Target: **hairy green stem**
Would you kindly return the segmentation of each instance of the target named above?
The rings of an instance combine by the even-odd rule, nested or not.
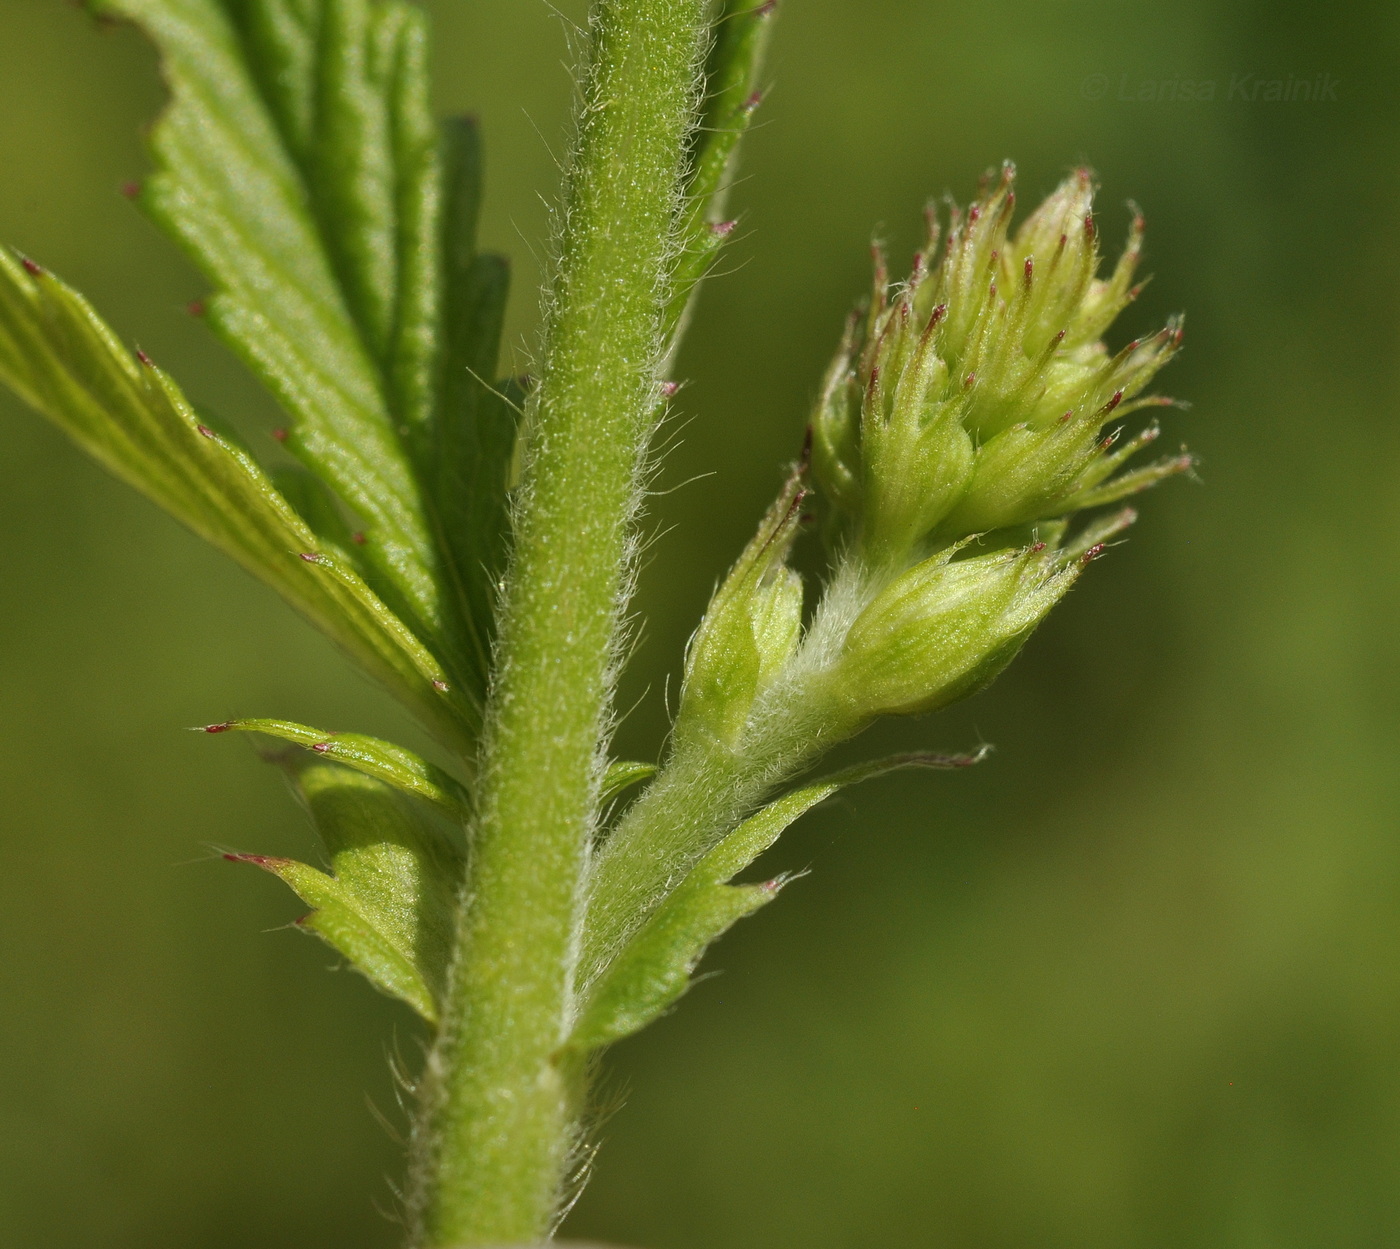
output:
[[[852,623],[892,574],[846,557],[835,568],[799,650],[777,682],[760,695],[738,740],[728,745],[701,735],[691,738],[679,721],[673,749],[660,774],[622,817],[591,865],[585,942],[580,961],[580,982],[586,989],[671,890],[684,880],[692,867],[781,784],[802,772],[831,747],[860,731],[867,719],[838,696],[831,679]]]
[[[674,752],[662,772],[623,817],[597,857],[591,873],[587,931],[579,965],[579,986],[586,991],[631,935],[637,931],[669,891],[681,883],[698,860],[768,796],[773,787],[800,769],[811,754],[798,743],[763,751],[764,744],[745,741],[745,746],[757,746],[762,754],[749,754],[714,743],[685,745]]]
[[[557,265],[546,308],[546,331],[512,564],[503,601],[495,682],[488,708],[472,865],[447,1018],[424,1075],[422,1122],[416,1127],[410,1203],[420,1245],[433,1248],[534,1242],[549,1233],[573,1147],[583,1076],[556,1058],[571,1022],[583,879],[595,815],[621,604],[625,595],[639,474],[657,406],[662,313],[668,293],[687,141],[696,115],[707,6],[704,0],[597,0],[590,18],[591,45],[563,208]]]

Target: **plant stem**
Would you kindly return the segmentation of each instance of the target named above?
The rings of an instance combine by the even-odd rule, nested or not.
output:
[[[608,837],[591,871],[588,921],[579,963],[579,988],[586,992],[627,940],[644,923],[669,891],[686,878],[697,861],[761,803],[777,782],[800,769],[806,750],[800,745],[756,757],[717,745],[677,748],[658,777],[634,803]]]
[[[833,696],[830,677],[852,623],[887,577],[845,558],[833,574],[798,652],[779,681],[760,695],[739,740],[729,746],[705,737],[688,739],[679,723],[671,754],[659,775],[623,815],[591,866],[585,943],[580,960],[580,984],[585,990],[688,871],[780,784],[800,772],[833,745],[859,731],[864,722]]]
[[[584,874],[593,827],[621,605],[624,601],[640,469],[657,406],[662,313],[669,287],[686,144],[696,116],[706,0],[596,0],[590,18],[591,47],[566,187],[557,265],[546,304],[546,331],[512,564],[503,598],[497,664],[484,741],[471,874],[447,1019],[428,1063],[412,1161],[410,1203],[420,1244],[434,1248],[536,1242],[550,1231],[574,1140],[584,1075],[555,1061],[570,1024]]]

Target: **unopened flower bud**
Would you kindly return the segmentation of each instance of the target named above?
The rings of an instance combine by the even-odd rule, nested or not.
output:
[[[715,595],[687,651],[682,697],[675,728],[679,738],[699,734],[730,744],[737,740],[758,694],[770,684],[798,647],[802,626],[803,592],[801,578],[784,563],[799,531],[805,495],[800,470],[792,475],[751,541]]]
[[[1105,425],[1141,408],[1170,402],[1141,394],[1182,343],[1179,321],[1110,357],[1100,336],[1140,289],[1132,281],[1141,250],[1143,219],[1135,214],[1126,250],[1110,276],[1099,279],[1099,231],[1092,212],[1094,185],[1087,170],[1077,170],[1012,234],[1014,170],[1008,164],[965,214],[952,207],[945,238],[933,212],[926,246],[905,285],[890,290],[878,251],[875,287],[868,309],[851,319],[812,421],[815,480],[834,507],[850,521],[864,561],[888,567],[971,534],[1047,520],[1120,498],[1190,465],[1181,455],[1140,471],[1112,476],[1127,456],[1152,440],[1138,437],[1110,455],[1116,433],[1105,438]]]
[[[957,547],[925,560],[893,580],[857,618],[846,637],[843,654],[834,672],[833,693],[854,723],[887,714],[919,714],[940,708],[985,686],[1007,665],[1042,618],[1075,581],[1084,561],[1083,553],[1054,551],[1039,544],[1026,549],[957,560]]]

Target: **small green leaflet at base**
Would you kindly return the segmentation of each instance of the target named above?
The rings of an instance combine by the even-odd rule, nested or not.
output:
[[[199,731],[214,734],[231,731],[260,733],[297,744],[327,759],[388,783],[402,792],[428,801],[454,820],[465,820],[471,800],[465,788],[447,772],[405,748],[367,735],[347,732],[327,732],[293,722],[274,719],[234,719],[202,727]]]
[[[361,664],[447,742],[470,748],[463,726],[470,712],[433,655],[350,567],[327,551],[244,449],[201,422],[176,384],[143,354],[134,359],[86,300],[48,271],[0,247],[0,381],[61,428],[89,455],[272,587]]]
[[[606,803],[634,785],[655,775],[658,770],[655,765],[632,761],[619,761],[610,763],[605,773],[600,792],[600,803]]]
[[[326,941],[381,990],[406,1002],[429,1023],[438,1023],[455,930],[456,901],[463,877],[463,856],[442,834],[414,811],[387,785],[373,777],[319,760],[294,769],[296,787],[330,856],[330,874],[291,859],[228,853],[228,860],[251,863],[280,877],[314,910],[298,924]]]
[[[706,948],[736,922],[773,900],[785,882],[784,877],[757,884],[732,885],[727,882],[777,841],[780,835],[806,811],[844,787],[903,768],[957,768],[979,762],[986,750],[970,755],[907,754],[849,768],[787,794],[748,819],[704,857],[668,897],[599,978],[589,994],[566,1046],[581,1053],[598,1049],[643,1029],[683,995]]]

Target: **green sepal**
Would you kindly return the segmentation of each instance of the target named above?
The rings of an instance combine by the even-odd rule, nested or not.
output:
[[[148,137],[157,168],[142,188],[137,201],[189,254],[215,288],[204,302],[208,324],[271,390],[292,419],[285,446],[328,483],[361,519],[366,541],[360,554],[378,594],[446,659],[452,650],[432,530],[408,449],[425,441],[435,391],[440,270],[439,247],[440,176],[436,135],[427,101],[424,17],[402,0],[89,0],[95,14],[134,20],[157,45],[172,99]]]
[[[600,795],[600,803],[606,803],[629,788],[655,775],[659,769],[655,765],[634,761],[617,760],[610,763],[604,775]]]
[[[466,710],[437,660],[345,561],[326,549],[245,450],[200,420],[174,382],[145,357],[133,358],[85,299],[37,265],[0,248],[0,378],[34,408],[60,426],[87,453],[268,584],[349,653],[449,743],[467,745],[460,727]]]
[[[213,734],[231,731],[259,733],[296,744],[324,758],[387,783],[401,792],[427,801],[455,820],[464,820],[470,809],[470,796],[465,787],[447,772],[406,748],[366,735],[347,732],[327,732],[289,721],[264,719],[235,719],[205,726],[200,731]]]
[[[800,643],[803,602],[802,582],[784,563],[801,530],[803,504],[807,497],[803,465],[796,466],[751,540],[715,593],[687,649],[680,702],[675,731],[678,740],[701,735],[731,744],[737,742],[759,693],[777,677]]]
[[[1062,505],[1066,513],[1078,510],[1105,506],[1146,490],[1173,476],[1190,471],[1196,464],[1195,456],[1185,451],[1177,455],[1163,458],[1151,464],[1119,474],[1099,485],[1086,488],[1066,499]]]
[[[916,767],[945,769],[972,765],[984,756],[985,750],[972,755],[906,754],[846,769],[782,796],[740,825],[701,860],[614,959],[593,986],[567,1044],[580,1053],[595,1050],[637,1032],[664,1013],[690,986],[692,973],[707,948],[737,921],[772,901],[787,879],[781,876],[762,883],[735,885],[727,883],[776,842],[780,835],[804,813],[842,788],[901,768]]]
[[[329,854],[329,873],[291,859],[230,853],[226,859],[254,864],[280,877],[314,910],[297,925],[318,934],[381,990],[406,1002],[430,1024],[439,1022],[456,922],[456,902],[463,878],[463,857],[460,851],[387,785],[371,776],[319,761],[295,769],[295,786]]]

